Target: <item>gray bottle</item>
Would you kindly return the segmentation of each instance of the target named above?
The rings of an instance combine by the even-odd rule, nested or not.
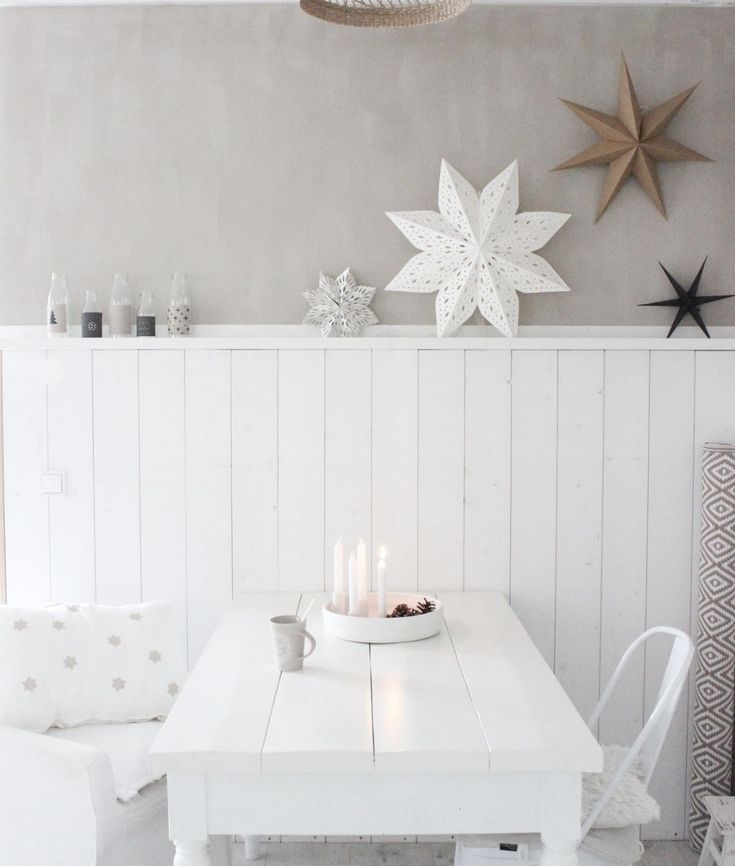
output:
[[[93,290],[87,290],[81,317],[81,336],[84,338],[100,338],[102,335],[102,313],[96,298],[96,292]]]
[[[136,333],[138,337],[155,337],[156,329],[155,309],[153,303],[152,293],[148,292],[141,292],[140,299],[136,322]]]

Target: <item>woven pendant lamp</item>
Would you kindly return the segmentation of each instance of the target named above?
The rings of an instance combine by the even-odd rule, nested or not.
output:
[[[331,23],[365,27],[396,27],[415,26],[441,22],[460,15],[470,6],[472,0],[300,0],[301,9],[313,16]]]

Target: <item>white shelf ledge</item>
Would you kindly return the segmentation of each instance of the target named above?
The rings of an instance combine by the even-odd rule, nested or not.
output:
[[[152,338],[113,338],[83,339],[77,335],[48,338],[43,326],[0,326],[0,349],[49,349],[66,351],[248,349],[325,349],[354,350],[375,348],[439,350],[474,349],[492,350],[531,349],[588,350],[592,349],[623,350],[633,349],[671,351],[684,350],[735,351],[735,327],[711,327],[712,339],[708,339],[695,327],[680,327],[670,340],[666,338],[668,327],[588,326],[550,327],[521,327],[517,338],[504,338],[489,326],[466,326],[451,338],[436,338],[433,326],[373,326],[365,329],[364,335],[356,338],[322,338],[314,328],[302,325],[288,326],[277,325],[237,326],[203,325],[194,327],[192,336],[183,338],[163,335]]]
[[[144,6],[149,5],[166,6],[213,5],[296,5],[297,0],[0,0],[0,7],[34,7],[43,6],[48,7],[79,6]],[[732,6],[735,0],[601,0],[545,0],[508,0],[474,0],[474,5],[491,6],[522,5],[535,7],[554,6],[613,6],[632,7],[644,5],[648,6],[725,7]]]

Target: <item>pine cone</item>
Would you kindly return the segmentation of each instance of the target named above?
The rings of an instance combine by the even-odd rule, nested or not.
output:
[[[429,599],[425,598],[417,604],[418,613],[422,614],[432,612],[436,608],[435,602]]]
[[[389,614],[389,618],[399,618],[403,617],[412,616],[416,614],[406,603],[401,603],[396,606],[391,614]]]

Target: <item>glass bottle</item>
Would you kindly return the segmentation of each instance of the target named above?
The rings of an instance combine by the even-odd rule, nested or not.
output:
[[[175,273],[172,278],[170,300],[167,315],[168,332],[169,336],[188,336],[190,331],[190,300],[186,275],[182,273]]]
[[[127,277],[124,273],[114,273],[109,310],[109,334],[114,337],[127,336],[131,335],[132,319],[132,299]]]
[[[136,333],[138,337],[148,336],[155,337],[156,324],[152,293],[148,292],[141,292],[139,305],[136,322]]]
[[[98,338],[102,336],[102,313],[94,290],[86,290],[85,303],[82,311],[81,320],[81,336],[84,338]]]
[[[65,274],[53,272],[51,276],[51,283],[47,305],[47,330],[49,336],[67,335],[69,320],[69,294]]]

